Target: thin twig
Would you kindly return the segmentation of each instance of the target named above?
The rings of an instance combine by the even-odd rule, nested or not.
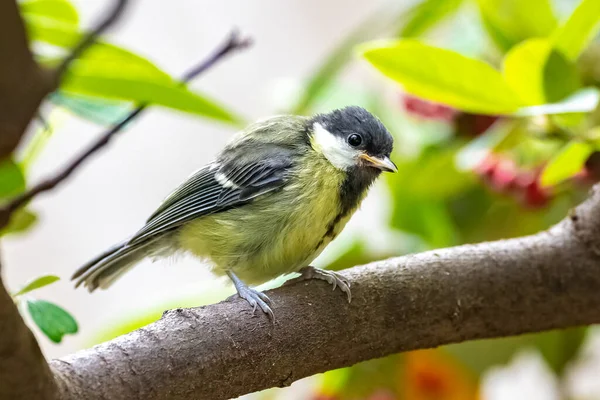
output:
[[[0,208],[0,228],[6,226],[12,213],[27,203],[36,196],[41,193],[51,190],[67,178],[87,159],[93,154],[108,144],[113,136],[119,132],[130,122],[137,117],[147,108],[148,104],[142,104],[134,110],[122,120],[107,131],[95,142],[62,170],[54,176],[41,182],[22,194],[12,200],[2,208]],[[252,42],[246,38],[241,38],[237,31],[233,31],[225,43],[199,64],[183,75],[182,82],[183,85],[204,72],[226,56],[236,50],[247,48]]]
[[[123,12],[129,0],[117,0],[114,5],[114,7],[94,29],[85,36],[65,58],[55,70],[57,85],[59,85],[61,80],[73,61],[80,57],[88,48],[96,42],[97,38],[116,22]]]
[[[238,31],[234,29],[230,34],[226,42],[214,51],[214,53],[202,62],[185,73],[182,77],[182,82],[187,83],[213,66],[217,62],[229,53],[233,51],[247,48],[252,44],[252,40],[249,38],[241,38]]]

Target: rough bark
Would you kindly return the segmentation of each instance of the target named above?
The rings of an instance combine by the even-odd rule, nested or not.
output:
[[[37,66],[29,49],[25,32],[16,2],[12,0],[0,0],[0,162],[11,154],[19,143],[28,125],[33,118],[42,100],[53,88],[52,74]],[[15,304],[1,283],[0,278],[0,399],[52,399],[56,391],[50,370],[47,365],[34,337],[23,322]],[[0,213],[0,227],[7,223],[8,215]]]
[[[16,2],[12,0],[1,0],[0,5],[0,61],[0,114],[0,161],[11,154],[18,144],[28,125],[34,116],[43,98],[54,89],[55,82],[52,74],[41,68],[34,61],[28,46],[26,35]]]
[[[433,347],[466,340],[506,336],[600,322],[600,190],[596,190],[590,199],[554,228],[529,237],[445,249],[378,262],[343,271],[352,280],[353,301],[348,305],[344,295],[322,282],[306,282],[273,290],[268,294],[274,302],[275,324],[271,324],[264,315],[251,319],[247,304],[242,301],[228,301],[200,308],[171,310],[165,313],[162,319],[130,334],[51,363],[63,399],[225,399],[275,386],[286,386],[303,377],[366,360],[408,350]]]
[[[57,393],[51,370],[49,368],[34,336],[24,323],[14,302],[1,283],[0,285],[0,399],[25,399],[48,400],[55,399]]]

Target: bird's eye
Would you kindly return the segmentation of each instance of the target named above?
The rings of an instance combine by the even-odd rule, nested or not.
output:
[[[355,147],[359,146],[362,142],[362,137],[358,134],[352,134],[348,136],[347,141],[351,146]]]

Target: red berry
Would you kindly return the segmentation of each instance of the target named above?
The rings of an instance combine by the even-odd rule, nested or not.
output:
[[[514,185],[518,172],[517,167],[513,160],[506,158],[501,160],[497,163],[496,167],[491,177],[491,183],[494,188],[499,191],[505,191],[511,189]]]
[[[485,177],[491,177],[493,174],[500,160],[493,154],[488,154],[481,162],[480,164],[475,167],[474,172],[479,175]]]
[[[525,205],[532,208],[540,208],[548,204],[551,198],[550,193],[546,190],[541,187],[539,183],[539,180],[535,180],[526,186],[525,188],[523,200]]]
[[[422,118],[449,122],[453,120],[456,110],[448,106],[428,101],[405,93],[401,98],[404,107],[407,112],[411,114]]]
[[[533,171],[520,171],[515,163],[512,159],[506,158],[494,154],[490,154],[475,168],[475,172],[482,177],[485,183],[495,191],[506,194],[511,193],[521,201],[526,206],[532,208],[539,208],[548,204],[552,197],[552,195],[548,190],[541,187],[539,179],[542,169],[541,167]]]
[[[479,135],[483,133],[488,129],[498,120],[498,116],[482,115],[475,115],[473,128],[473,132],[475,135]]]
[[[515,187],[523,190],[530,185],[535,182],[536,178],[537,178],[535,173],[531,171],[520,171],[518,174],[517,178],[515,180]]]
[[[472,114],[468,113],[459,113],[455,119],[455,129],[457,133],[471,137],[478,136],[483,133],[498,120],[498,116]]]

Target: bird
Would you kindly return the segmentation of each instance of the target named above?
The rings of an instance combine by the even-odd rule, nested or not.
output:
[[[79,268],[72,276],[76,287],[83,285],[91,292],[98,288],[105,289],[144,258],[159,259],[182,253],[189,254],[207,262],[215,275],[229,277],[240,297],[248,302],[255,312],[258,306],[269,318],[274,319],[271,300],[266,295],[253,287],[285,274],[300,273],[290,281],[321,279],[346,293],[349,303],[351,299],[350,282],[343,275],[309,265],[342,230],[381,172],[396,172],[397,168],[390,158],[393,148],[393,137],[377,117],[359,106],[348,106],[343,108],[310,116],[280,115],[255,122],[234,135],[215,159],[195,172],[168,196],[133,236],[106,251]]]

